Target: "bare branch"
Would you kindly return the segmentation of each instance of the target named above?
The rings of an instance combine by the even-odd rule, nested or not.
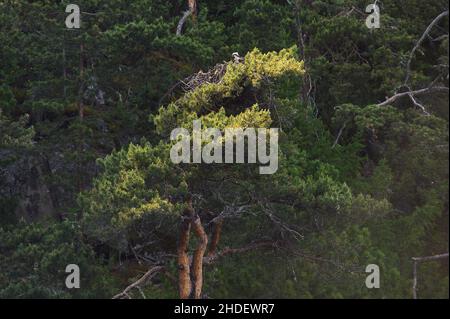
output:
[[[261,207],[266,215],[274,224],[280,228],[283,233],[285,231],[290,234],[297,240],[305,239],[303,238],[305,237],[301,234],[291,226],[282,221],[280,218],[275,215],[274,214],[269,208],[260,203]]]
[[[430,256],[420,257],[412,257],[413,263],[413,288],[412,286],[413,294],[413,299],[417,299],[417,285],[418,287],[417,271],[418,263],[426,261],[437,260],[447,258],[449,257],[449,253],[446,253],[442,254]]]
[[[430,115],[430,114],[423,105],[418,102],[411,93],[410,95],[409,93],[409,96],[415,106],[419,107],[426,115]]]
[[[449,253],[446,253],[442,254],[430,256],[420,257],[412,257],[412,260],[415,261],[420,262],[434,260],[447,258],[449,257]]]
[[[422,43],[429,35],[432,29],[443,17],[448,16],[449,12],[448,10],[447,10],[438,15],[429,25],[424,32],[421,37],[417,42],[410,53],[409,59],[407,65],[406,72],[406,76],[404,81],[404,85],[407,85],[408,82],[410,77],[411,69],[411,64],[414,57],[415,53],[418,49]]]
[[[435,92],[448,92],[450,88],[446,87],[428,87],[421,89],[412,91],[408,91],[400,93],[398,93],[385,100],[385,101],[378,104],[376,105],[379,106],[385,106],[390,104],[402,97],[408,97],[427,94]]]
[[[123,298],[131,299],[130,293],[132,289],[136,288],[141,294],[145,299],[145,296],[142,291],[141,289],[146,283],[147,282],[160,272],[164,270],[166,268],[162,266],[156,266],[151,269],[143,275],[143,276],[123,290],[122,292],[114,296],[112,299],[125,299]]]
[[[188,17],[192,15],[195,23],[195,21],[197,13],[197,1],[195,0],[190,0],[188,1],[189,9],[186,11],[185,11],[183,15],[178,24],[177,28],[176,35],[179,36],[181,35],[183,26],[185,23]]]
[[[187,19],[192,13],[192,11],[190,10],[186,10],[183,15],[178,24],[177,28],[176,35],[179,36],[181,35],[183,26],[185,23]]]
[[[343,126],[341,127],[335,140],[332,146],[332,148],[335,148],[339,141],[339,140],[341,137],[345,128],[346,128],[347,122],[344,122]]]

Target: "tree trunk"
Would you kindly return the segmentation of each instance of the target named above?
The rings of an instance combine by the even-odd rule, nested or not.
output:
[[[197,215],[192,222],[192,227],[195,233],[199,240],[197,248],[194,254],[191,271],[192,272],[193,290],[193,299],[200,299],[201,297],[203,282],[203,258],[207,247],[208,241],[208,237],[204,230],[200,219]]]
[[[215,255],[217,251],[218,244],[220,240],[221,233],[223,224],[223,219],[221,218],[214,223],[214,228],[211,241],[210,247],[207,256],[208,254],[208,257]]]
[[[194,211],[191,198],[187,203],[187,207],[183,213],[183,217],[181,225],[178,247],[179,288],[180,299],[187,299],[189,298],[200,299],[202,294],[203,280],[203,260],[208,244],[208,237],[202,225],[200,217]],[[188,253],[189,240],[191,228],[199,241],[196,249],[192,258],[192,264],[190,264],[190,259]]]
[[[189,0],[189,10],[191,11],[194,21],[197,15],[197,1],[195,0]]]
[[[181,299],[188,299],[190,296],[192,288],[190,276],[190,265],[188,253],[187,254],[188,249],[190,232],[191,224],[191,217],[188,210],[186,210],[181,224],[180,234],[178,246],[178,259],[179,281],[179,294]]]

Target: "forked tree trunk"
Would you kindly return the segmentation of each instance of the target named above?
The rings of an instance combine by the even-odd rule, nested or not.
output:
[[[194,211],[191,198],[187,201],[188,206],[183,213],[177,252],[178,252],[179,289],[180,299],[186,299],[191,298],[200,299],[202,294],[203,278],[203,260],[208,242],[208,237],[202,225],[200,217]],[[199,240],[199,242],[192,259],[192,264],[190,263],[190,259],[188,253],[189,240],[191,228]]]

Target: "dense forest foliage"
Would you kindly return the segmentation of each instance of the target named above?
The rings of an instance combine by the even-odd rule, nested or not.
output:
[[[449,224],[448,181],[448,1],[380,0],[380,28],[370,29],[365,24],[369,1],[355,0],[169,0],[98,0],[50,1],[0,0],[0,298],[367,298],[412,298],[413,258],[447,253]],[[175,164],[170,161],[171,131],[178,127],[192,128],[192,121],[200,118],[206,127],[279,128],[279,170],[273,175],[260,175],[255,164]],[[449,298],[448,258],[419,263],[417,274],[418,298]],[[65,25],[67,4],[76,3],[81,9],[81,28],[68,30]],[[81,289],[68,289],[65,284],[67,264],[78,264],[81,274]],[[367,264],[380,266],[380,289],[368,289],[365,284]]]

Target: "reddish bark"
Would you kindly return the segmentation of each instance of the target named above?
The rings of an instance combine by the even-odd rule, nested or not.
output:
[[[210,247],[207,255],[210,256],[215,255],[217,251],[218,244],[220,240],[223,223],[223,219],[221,218],[214,223],[214,228],[212,236],[211,241]]]
[[[198,238],[199,242],[194,254],[192,264],[191,270],[192,276],[191,276],[193,283],[193,299],[200,299],[201,297],[203,282],[203,258],[207,247],[208,241],[208,237],[201,223],[199,216],[196,216],[192,223],[192,228],[195,234]]]
[[[196,17],[197,13],[197,1],[195,0],[191,0],[187,1],[189,2],[189,8],[194,18]]]
[[[180,230],[180,234],[178,246],[178,257],[179,279],[179,293],[181,299],[186,299],[191,297],[197,299],[201,298],[203,282],[203,260],[205,252],[207,248],[208,241],[208,237],[202,225],[200,217],[194,211],[192,204],[192,200],[188,199],[186,208],[184,212]],[[192,265],[190,262],[188,251],[190,233],[191,229],[199,240],[199,242],[192,259]]]
[[[188,253],[188,249],[192,216],[193,212],[191,203],[188,203],[188,207],[186,209],[183,214],[182,221],[180,229],[180,233],[178,247],[178,259],[179,281],[179,294],[181,299],[188,299],[191,293],[192,287],[190,275],[190,263]]]

